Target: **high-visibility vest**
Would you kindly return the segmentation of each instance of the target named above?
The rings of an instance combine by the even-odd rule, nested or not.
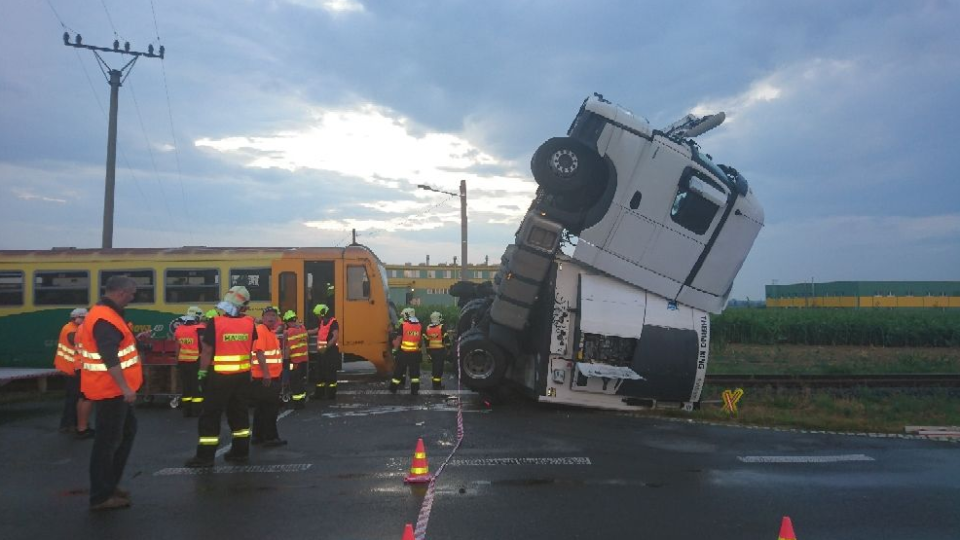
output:
[[[198,361],[200,353],[198,325],[192,325],[182,324],[175,329],[174,337],[179,345],[179,351],[177,361],[186,363]]]
[[[74,344],[71,344],[68,338],[70,333],[76,334],[79,326],[72,320],[63,326],[60,332],[58,341],[56,354],[54,360],[54,366],[62,372],[70,376],[75,375],[75,371],[77,367],[75,363],[77,352]],[[74,340],[76,343],[76,336]]]
[[[335,317],[330,317],[325,324],[323,319],[320,319],[317,337],[317,345],[318,349],[323,349],[327,347],[332,324],[337,321]]]
[[[402,336],[400,346],[400,351],[409,352],[417,351],[420,349],[422,326],[418,323],[413,323],[408,321],[402,322]]]
[[[215,337],[215,346],[213,360],[213,368],[215,372],[229,375],[249,372],[251,367],[250,360],[254,341],[253,334],[255,324],[252,318],[245,316],[237,317],[219,316],[214,319]]]
[[[112,308],[98,303],[91,309],[84,322],[79,328],[76,335],[78,358],[82,361],[81,382],[81,391],[88,400],[103,400],[123,396],[122,391],[108,371],[108,367],[103,362],[94,335],[94,329],[97,323],[102,320],[115,327],[122,335],[118,348],[118,359],[126,383],[134,392],[139,389],[143,381],[142,368],[134,335],[120,315]]]
[[[428,325],[425,332],[425,336],[427,340],[427,349],[441,349],[444,347],[443,340],[443,326],[441,323],[436,325]]]
[[[308,361],[308,334],[305,328],[300,325],[288,327],[285,332],[287,341],[289,348],[289,358],[292,363],[300,363]]]
[[[264,324],[257,325],[257,332],[258,336],[253,345],[253,351],[263,351],[269,374],[272,379],[280,376],[282,372],[282,353],[277,335]],[[263,379],[263,373],[258,359],[255,357],[251,359],[251,374],[254,379]]]

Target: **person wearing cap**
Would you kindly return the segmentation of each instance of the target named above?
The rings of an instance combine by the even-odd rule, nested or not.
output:
[[[449,337],[445,331],[441,312],[433,311],[430,316],[430,322],[424,332],[423,338],[426,343],[427,353],[431,360],[432,366],[432,388],[439,391],[442,387],[442,379],[444,366],[447,356],[447,347],[449,344]]]
[[[71,311],[69,320],[62,328],[59,335],[57,350],[53,365],[65,375],[65,395],[64,406],[60,423],[60,433],[74,433],[78,439],[85,439],[93,436],[94,430],[88,427],[88,421],[93,404],[84,398],[80,390],[80,370],[82,363],[78,362],[79,356],[76,349],[76,333],[83,322],[88,312],[86,308],[76,308]]]
[[[336,318],[330,315],[328,306],[324,304],[319,304],[313,308],[313,312],[318,318],[318,328],[309,330],[308,333],[317,335],[317,349],[320,354],[319,369],[319,377],[313,395],[313,399],[335,399],[337,390],[337,373],[340,357],[340,353],[338,345],[339,333],[339,324]]]
[[[230,289],[216,308],[224,314],[208,320],[206,329],[201,337],[201,348],[198,378],[204,399],[198,422],[199,439],[195,456],[186,462],[186,467],[193,468],[213,467],[219,441],[221,418],[225,412],[232,435],[231,449],[223,457],[228,462],[242,463],[248,461],[251,430],[248,405],[250,387],[251,353],[258,336],[254,320],[245,315],[249,294],[245,287],[237,286]]]
[[[290,390],[294,409],[304,409],[307,395],[308,365],[308,334],[306,328],[297,318],[296,314],[293,310],[289,310],[284,313],[283,318],[285,326],[284,357],[288,369]]]
[[[395,337],[394,345],[398,349],[395,365],[395,370],[389,387],[390,393],[396,393],[408,370],[410,375],[410,395],[418,395],[420,383],[420,364],[422,360],[422,326],[415,314],[415,310],[410,306],[401,311],[401,319],[400,333]]]
[[[262,323],[257,326],[257,338],[252,345],[256,360],[251,367],[251,395],[254,405],[251,443],[255,445],[261,444],[268,447],[285,445],[287,441],[280,439],[277,428],[277,419],[280,405],[281,377],[283,365],[282,350],[276,331],[280,324],[278,309],[272,305],[263,309]]]
[[[200,352],[200,329],[199,318],[203,312],[198,306],[192,306],[187,309],[186,315],[179,318],[182,322],[177,327],[174,333],[175,345],[175,356],[178,362],[177,368],[181,384],[181,407],[184,417],[193,417],[198,415],[203,400],[198,390],[198,367]]]

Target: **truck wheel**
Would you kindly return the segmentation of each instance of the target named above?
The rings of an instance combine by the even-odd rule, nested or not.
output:
[[[460,365],[465,384],[470,388],[476,390],[484,390],[494,388],[500,384],[506,371],[506,362],[503,352],[479,330],[467,332],[460,343]]]
[[[475,324],[479,321],[482,315],[489,305],[488,298],[477,298],[467,303],[461,310],[457,326],[457,336],[462,336],[467,332],[472,329]]]
[[[567,137],[555,137],[544,142],[535,152],[531,160],[531,170],[535,180],[546,192],[553,194],[562,194],[573,193],[581,190],[595,179],[600,168],[601,161],[597,152],[578,140]]]

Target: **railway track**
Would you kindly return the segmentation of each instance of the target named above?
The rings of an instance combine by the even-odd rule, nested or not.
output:
[[[779,388],[854,388],[858,387],[881,388],[960,388],[960,374],[893,374],[871,375],[786,375],[782,374],[760,375],[707,375],[705,384],[721,386],[758,387],[767,386]]]

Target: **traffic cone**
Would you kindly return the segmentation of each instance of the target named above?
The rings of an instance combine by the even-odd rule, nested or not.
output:
[[[791,518],[787,516],[783,516],[778,540],[796,540],[791,520]]]
[[[407,523],[405,527],[403,535],[402,540],[415,540],[414,530],[411,524]]]
[[[404,483],[428,483],[431,479],[426,454],[422,438],[419,438],[416,447],[409,474],[404,479]]]

